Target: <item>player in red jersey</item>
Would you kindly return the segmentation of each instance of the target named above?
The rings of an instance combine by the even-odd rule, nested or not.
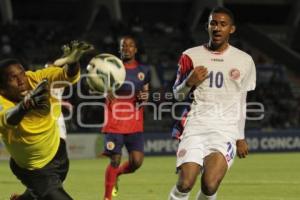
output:
[[[110,158],[110,163],[107,167],[105,174],[105,189],[104,200],[111,200],[117,189],[117,178],[122,174],[132,173],[142,165],[144,156],[143,122],[143,118],[144,108],[140,104],[148,100],[149,82],[149,71],[147,67],[138,63],[136,59],[137,47],[136,40],[131,36],[123,36],[120,41],[120,50],[121,58],[126,69],[126,74],[125,83],[116,91],[114,95],[109,95],[106,100],[106,105],[105,114],[107,122],[102,129],[105,137],[105,147],[104,154]],[[124,145],[129,153],[129,159],[121,165],[122,149]]]

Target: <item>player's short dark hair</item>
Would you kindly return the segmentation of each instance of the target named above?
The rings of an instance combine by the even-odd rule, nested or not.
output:
[[[137,39],[134,35],[128,34],[124,35],[121,36],[119,41],[123,40],[121,39],[129,38],[133,40],[137,48],[138,46],[138,40]]]
[[[229,16],[231,20],[233,25],[235,24],[235,19],[234,15],[231,10],[230,10],[227,8],[220,6],[218,7],[216,7],[212,9],[209,15],[210,16],[216,13],[223,13]]]
[[[2,87],[6,85],[6,70],[7,70],[9,66],[16,64],[20,64],[20,61],[16,59],[12,58],[6,58],[8,59],[4,59],[0,61],[0,88],[4,88]]]

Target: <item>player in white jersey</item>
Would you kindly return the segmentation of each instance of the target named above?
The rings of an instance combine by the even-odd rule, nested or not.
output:
[[[59,128],[60,134],[60,138],[66,140],[67,136],[66,125],[65,126],[65,121],[62,111],[61,113],[58,119],[57,118],[57,123]],[[62,96],[64,92],[64,88],[52,88],[51,91],[51,95],[55,97],[59,100],[62,106],[67,105],[70,107],[68,104],[63,102],[62,97]],[[45,66],[45,68],[46,68],[52,65],[49,65],[48,62]]]
[[[62,111],[57,121],[58,127],[59,125],[60,134],[60,138],[64,139],[65,141],[67,137],[66,127],[64,117]],[[62,107],[64,104],[62,99],[63,91],[64,93],[64,88],[56,88],[51,90],[51,95],[55,96],[61,103]]]
[[[246,53],[232,46],[228,43],[230,35],[235,32],[234,18],[232,12],[223,7],[217,7],[211,11],[208,21],[209,43],[196,47],[184,51],[179,61],[179,67],[176,81],[173,88],[176,99],[180,101],[184,100],[189,93],[193,93],[193,101],[185,122],[183,133],[181,136],[177,154],[177,167],[179,174],[178,182],[172,189],[169,196],[169,200],[188,200],[190,192],[199,174],[202,173],[201,180],[201,189],[197,195],[197,200],[215,200],[217,190],[221,182],[232,163],[236,153],[236,145],[239,145],[238,152],[239,157],[245,157],[248,153],[248,147],[244,137],[246,102],[247,91],[255,90],[256,74],[255,66],[251,57]]]

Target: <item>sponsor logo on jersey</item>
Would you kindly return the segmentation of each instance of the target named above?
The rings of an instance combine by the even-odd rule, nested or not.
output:
[[[240,77],[240,71],[238,69],[234,68],[230,70],[229,75],[230,79],[233,80],[238,80]]]
[[[145,74],[143,72],[139,72],[137,76],[140,81],[143,81],[145,78]]]
[[[106,143],[106,148],[109,150],[113,150],[115,147],[115,143],[111,141],[110,141]]]
[[[179,157],[184,157],[187,151],[185,150],[187,149],[183,149],[179,150],[179,151],[177,155]]]
[[[224,62],[224,59],[220,58],[212,58],[211,61],[216,62]]]

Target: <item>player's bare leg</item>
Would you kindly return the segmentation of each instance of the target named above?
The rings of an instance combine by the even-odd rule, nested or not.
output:
[[[189,193],[193,187],[196,181],[201,169],[200,165],[196,163],[190,162],[186,163],[185,163],[180,166],[178,182],[177,183],[172,189],[169,196],[169,200],[188,200],[189,196]]]
[[[205,157],[204,162],[204,168],[203,173],[201,179],[201,191],[198,192],[196,200],[216,200],[216,193],[219,186],[227,171],[228,166],[224,156],[221,153],[217,152],[209,155]]]
[[[123,174],[133,173],[134,172],[139,168],[140,168],[143,162],[144,158],[144,153],[139,151],[132,151],[129,153],[129,157],[128,161],[124,162],[119,168],[117,176],[119,176]],[[113,196],[117,196],[118,190],[119,189],[118,182],[118,178],[115,185],[115,186],[113,189]]]
[[[120,167],[119,169],[119,173],[118,175],[129,173],[133,173],[135,171],[139,168],[140,168],[143,162],[144,158],[144,153],[139,151],[131,151],[129,154],[129,158],[128,162],[123,163]]]

